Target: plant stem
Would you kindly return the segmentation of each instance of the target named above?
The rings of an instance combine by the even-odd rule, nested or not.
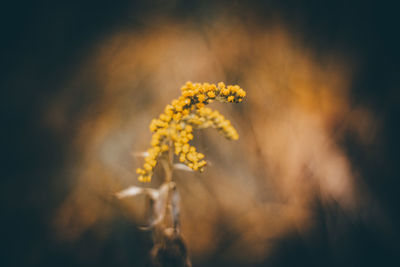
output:
[[[173,167],[173,161],[174,157],[173,150],[173,142],[169,140],[169,148],[168,153],[165,159],[162,160],[162,164],[164,169],[165,175],[165,179],[163,183],[168,184],[172,183]],[[167,198],[165,208],[164,223],[163,228],[167,228],[171,226],[171,224],[174,228],[172,209],[172,192],[170,187],[167,194]]]

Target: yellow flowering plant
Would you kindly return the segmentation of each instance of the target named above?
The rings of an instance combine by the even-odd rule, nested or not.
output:
[[[214,111],[204,106],[215,101],[237,103],[241,102],[246,95],[245,91],[237,85],[226,85],[222,82],[216,84],[202,83],[204,84],[187,82],[181,89],[182,95],[165,108],[164,112],[157,118],[152,120],[149,127],[153,134],[151,142],[151,147],[147,152],[143,168],[138,168],[137,172],[139,175],[138,180],[141,182],[150,182],[156,165],[160,157],[168,160],[167,164],[171,164],[174,154],[178,157],[180,161],[194,171],[203,171],[205,165],[207,164],[202,153],[197,152],[196,148],[188,143],[193,139],[193,130],[211,127],[215,128],[227,139],[234,140],[238,140],[238,134],[231,124],[229,120],[225,119],[218,111]],[[167,181],[171,178],[167,175]]]
[[[220,113],[204,106],[215,101],[235,103],[241,102],[247,93],[237,85],[226,85],[222,82],[216,84],[202,83],[204,84],[187,82],[181,89],[183,94],[167,106],[162,114],[157,118],[152,120],[149,127],[152,133],[151,148],[145,153],[145,162],[142,168],[137,169],[139,182],[150,182],[153,174],[154,169],[159,162],[163,165],[165,173],[164,183],[157,189],[132,186],[116,194],[118,198],[123,198],[143,194],[147,195],[150,212],[148,224],[141,229],[152,229],[154,245],[151,254],[153,265],[160,266],[160,261],[165,257],[170,260],[182,261],[182,266],[191,266],[190,260],[186,252],[186,247],[179,231],[179,195],[175,184],[172,180],[173,169],[177,168],[202,172],[207,163],[202,153],[197,152],[196,148],[189,143],[193,138],[193,130],[211,127],[217,129],[226,139],[237,140],[239,136],[229,121],[223,117]],[[174,154],[181,163],[174,165]]]

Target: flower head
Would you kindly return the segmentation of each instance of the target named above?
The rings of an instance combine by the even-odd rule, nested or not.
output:
[[[151,121],[149,128],[153,134],[151,142],[151,147],[148,151],[148,155],[142,168],[136,169],[139,176],[138,180],[142,182],[149,182],[151,178],[158,159],[162,154],[172,150],[179,160],[193,170],[203,171],[206,162],[202,153],[197,152],[195,147],[188,144],[193,138],[193,130],[211,127],[215,128],[226,138],[232,140],[237,140],[239,136],[229,120],[225,119],[218,111],[214,111],[204,106],[215,100],[222,102],[240,103],[247,93],[237,85],[226,85],[222,82],[216,84],[202,83],[204,84],[187,82],[184,86],[181,87],[182,94],[179,98],[172,101],[171,105],[167,105],[164,111],[158,118]]]

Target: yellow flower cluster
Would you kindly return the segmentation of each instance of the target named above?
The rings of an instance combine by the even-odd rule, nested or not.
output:
[[[173,100],[171,105],[167,105],[163,113],[157,119],[153,119],[149,127],[153,134],[150,148],[144,164],[143,169],[137,169],[137,173],[140,174],[138,180],[142,182],[149,182],[152,176],[154,167],[156,166],[158,157],[171,149],[179,159],[183,163],[192,169],[202,171],[207,162],[203,160],[204,155],[196,151],[196,148],[190,145],[189,141],[193,139],[193,130],[210,127],[214,127],[227,138],[231,140],[237,140],[239,136],[229,121],[224,118],[218,111],[203,107],[213,101],[240,103],[247,93],[237,85],[231,85],[227,86],[221,82],[216,85],[207,83],[194,83],[188,82],[181,88],[182,94],[177,100]]]
[[[198,109],[194,115],[187,118],[187,123],[194,125],[199,129],[211,127],[216,128],[220,133],[224,135],[225,138],[232,140],[238,140],[239,136],[235,129],[231,124],[229,120],[225,119],[223,115],[221,115],[218,111],[214,111],[209,108],[203,107],[205,108]]]

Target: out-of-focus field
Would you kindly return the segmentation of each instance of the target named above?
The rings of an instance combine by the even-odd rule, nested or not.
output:
[[[180,95],[180,87],[188,81],[239,84],[248,94],[241,104],[213,103],[209,107],[217,110],[233,123],[240,136],[239,141],[227,141],[214,128],[195,132],[193,144],[209,163],[203,173],[176,171],[174,176],[181,198],[181,229],[194,267],[331,266],[399,266],[400,220],[399,143],[400,87],[400,39],[397,34],[398,6],[384,2],[360,1],[258,1],[181,1],[49,1],[4,2],[1,19],[2,31],[0,76],[2,126],[2,176],[0,188],[1,215],[0,224],[0,266],[121,266],[147,266],[152,245],[152,232],[138,230],[147,221],[146,198],[139,196],[118,200],[114,194],[131,185],[157,188],[163,180],[158,169],[151,184],[139,184],[135,170],[144,163],[137,154],[149,149],[151,136],[148,126],[152,118],[157,117],[171,101]]]
[[[202,174],[177,171],[174,176],[182,198],[182,230],[195,263],[215,258],[252,264],[265,260],[274,246],[274,241],[292,232],[307,233],[313,226],[316,220],[312,212],[316,201],[328,206],[337,205],[348,217],[357,216],[369,202],[368,194],[340,144],[345,134],[354,134],[366,146],[374,140],[379,123],[365,108],[351,104],[348,94],[354,63],[334,54],[317,55],[298,37],[287,30],[281,22],[261,27],[255,22],[243,22],[222,16],[218,20],[200,27],[192,23],[178,23],[172,20],[157,21],[144,30],[121,30],[100,41],[80,68],[73,79],[65,84],[64,94],[50,104],[43,116],[45,122],[53,131],[62,132],[70,126],[64,119],[76,100],[76,92],[86,92],[82,97],[96,95],[96,100],[80,114],[78,129],[71,145],[67,171],[60,174],[70,180],[71,191],[52,217],[55,232],[61,242],[76,240],[93,226],[120,216],[127,216],[134,227],[144,222],[144,201],[140,196],[120,201],[113,197],[114,193],[130,185],[139,185],[134,170],[144,162],[134,154],[145,151],[149,145],[151,135],[148,129],[149,121],[163,111],[164,107],[180,94],[179,88],[187,81],[238,84],[247,91],[247,98],[240,104],[211,104],[229,119],[241,134],[238,142],[227,141],[214,130],[196,132],[194,143],[211,163]],[[152,183],[144,186],[157,187],[162,178],[156,176]],[[103,230],[98,232],[100,240],[110,234]]]

